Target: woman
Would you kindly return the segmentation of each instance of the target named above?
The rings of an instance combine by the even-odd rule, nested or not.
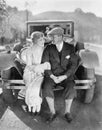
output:
[[[26,55],[26,66],[24,72],[23,78],[26,86],[26,92],[25,101],[28,106],[28,110],[34,112],[39,112],[41,107],[42,99],[40,96],[41,85],[43,80],[43,76],[44,70],[50,69],[50,64],[47,62],[46,62],[42,64],[41,63],[42,56],[44,48],[44,34],[42,32],[36,31],[31,34],[32,44],[30,48],[28,50],[27,48]]]

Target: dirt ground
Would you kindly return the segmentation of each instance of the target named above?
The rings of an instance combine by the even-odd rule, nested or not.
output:
[[[31,115],[24,110],[25,104],[23,99],[19,99],[16,104],[12,105],[5,103],[2,98],[2,95],[0,95],[0,130],[102,130],[102,77],[98,76],[97,77],[97,81],[95,90],[95,94],[93,100],[90,104],[86,104],[80,101],[78,98],[73,101],[71,112],[72,112],[73,120],[70,124],[66,122],[66,121],[63,116],[64,110],[64,102],[60,95],[62,93],[60,92],[56,92],[56,94],[55,107],[58,113],[58,115],[56,119],[50,124],[46,124],[45,119],[47,115],[48,113],[49,115],[49,110],[47,105],[45,101],[43,102],[41,114],[35,117],[33,116],[35,115]]]

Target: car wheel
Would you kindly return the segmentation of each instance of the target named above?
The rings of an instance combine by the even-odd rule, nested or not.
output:
[[[93,84],[92,88],[91,88],[87,90],[86,89],[85,100],[84,102],[87,103],[91,103],[93,99],[94,95],[95,84],[94,86]]]
[[[90,88],[91,89],[87,89],[85,94],[85,98],[84,102],[87,103],[91,103],[91,102],[93,99],[95,86],[95,82],[93,82],[93,83]],[[85,69],[86,77],[87,79],[91,79],[91,80],[95,79],[95,70],[92,68],[88,68],[90,69]]]
[[[15,97],[13,94],[13,93],[12,89],[3,89],[3,95],[2,93],[4,101],[6,101],[6,102],[11,104],[17,101],[16,95]]]
[[[17,99],[15,95],[14,94],[12,89],[6,89],[4,88],[2,89],[3,93],[2,93],[4,101],[7,101],[5,102],[12,104],[10,103],[14,103]],[[3,71],[2,70],[1,77],[4,82],[6,79],[6,81],[11,78],[11,69]]]

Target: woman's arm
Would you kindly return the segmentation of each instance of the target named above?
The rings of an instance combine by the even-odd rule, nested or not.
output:
[[[33,69],[37,66],[33,64],[33,57],[31,48],[27,50],[26,57],[26,68],[27,68],[32,71],[33,70],[35,70]]]

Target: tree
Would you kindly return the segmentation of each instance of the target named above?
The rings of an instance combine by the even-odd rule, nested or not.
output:
[[[6,7],[6,3],[5,0],[0,0],[0,17],[5,16],[9,15],[8,14]]]

